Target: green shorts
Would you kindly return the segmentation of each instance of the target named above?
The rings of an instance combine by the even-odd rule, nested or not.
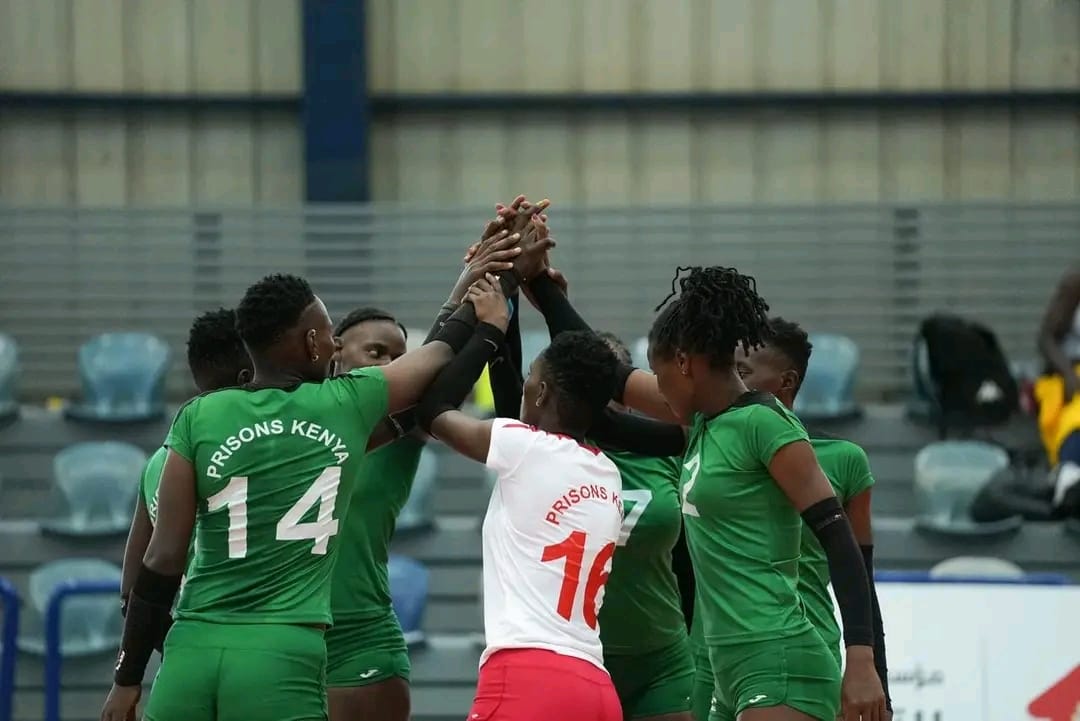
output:
[[[325,686],[326,653],[322,630],[314,627],[282,624],[219,624],[181,619],[173,625],[166,639],[162,665],[154,682],[145,711],[146,721],[325,721],[327,717]]]
[[[709,647],[709,653],[715,680],[714,704],[709,717],[710,721],[734,721],[744,709],[778,706],[788,706],[821,721],[835,721],[839,713],[841,676],[834,657],[816,630],[812,629],[782,640]]]
[[[326,632],[327,687],[357,687],[370,685],[396,677],[409,681],[411,668],[406,643],[398,620],[392,609],[387,609],[385,614],[374,618],[340,621]]]
[[[605,654],[604,663],[611,677],[621,704],[624,718],[629,719],[684,712],[688,710],[694,674],[693,662],[688,639],[684,636],[669,645],[647,653],[637,654]]]
[[[693,656],[695,668],[690,708],[691,713],[695,721],[708,721],[714,691],[715,683],[707,648],[692,643]]]

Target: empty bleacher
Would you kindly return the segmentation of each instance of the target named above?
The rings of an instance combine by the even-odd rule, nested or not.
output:
[[[413,707],[417,720],[457,719],[467,710],[475,683],[482,618],[479,598],[481,553],[479,523],[487,502],[482,468],[440,447],[439,474],[433,505],[438,516],[435,529],[398,535],[393,551],[422,561],[430,571],[430,594],[424,626],[431,643],[413,653]],[[937,439],[937,429],[911,424],[899,406],[869,406],[862,418],[829,427],[829,432],[861,443],[867,449],[878,481],[874,491],[876,558],[880,569],[927,570],[944,559],[960,555],[995,556],[1011,560],[1027,571],[1061,572],[1080,579],[1080,541],[1057,524],[1027,524],[1013,535],[995,539],[948,538],[922,534],[914,528],[913,462],[918,449]],[[53,490],[52,461],[57,451],[76,442],[121,438],[149,452],[161,442],[167,427],[166,419],[120,426],[89,425],[65,419],[64,414],[25,406],[18,420],[0,430],[0,558],[0,572],[25,594],[29,573],[42,563],[62,557],[94,557],[120,563],[124,537],[70,540],[41,534],[36,523],[60,512],[63,506]],[[65,660],[60,715],[67,721],[96,718],[110,677],[111,655]],[[16,677],[15,720],[30,721],[42,718],[43,667],[41,658],[21,653]],[[1008,448],[1030,448],[1035,439],[1028,420],[1020,418],[992,436]]]

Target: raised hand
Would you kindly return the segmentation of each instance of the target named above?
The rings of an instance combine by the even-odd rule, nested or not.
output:
[[[451,293],[448,303],[455,304],[461,303],[469,286],[489,273],[495,274],[513,269],[513,260],[523,252],[518,243],[521,237],[520,233],[511,233],[505,229],[498,230],[500,224],[488,223],[485,232],[494,226],[496,230],[474,245],[475,249],[468,257],[467,264],[460,276]]]
[[[525,224],[525,229],[522,233],[521,244],[522,252],[514,261],[514,271],[520,282],[527,282],[542,272],[547,268],[547,254],[556,244],[554,240],[550,238],[547,225],[539,220],[530,218]],[[550,201],[545,200],[533,207],[538,212],[548,207]]]
[[[509,307],[498,280],[494,275],[488,273],[470,286],[465,299],[473,304],[478,322],[485,322],[495,326],[505,331],[509,322]]]

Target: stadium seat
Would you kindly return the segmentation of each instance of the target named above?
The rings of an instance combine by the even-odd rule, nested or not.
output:
[[[17,645],[24,652],[41,655],[46,652],[45,617],[51,597],[58,587],[71,582],[114,581],[119,586],[122,570],[113,563],[95,559],[64,559],[47,563],[33,571],[29,580],[30,611],[26,615]],[[117,598],[108,596],[73,596],[63,604],[60,627],[61,649],[63,657],[81,656],[114,651],[119,644],[123,621],[118,611]]]
[[[527,377],[531,364],[550,343],[550,337],[547,331],[522,331],[522,376]]]
[[[432,502],[438,478],[438,453],[429,443],[422,451],[410,494],[397,519],[396,532],[417,532],[431,529],[434,524],[434,517]]]
[[[795,401],[794,409],[799,417],[808,421],[822,421],[850,419],[859,416],[862,411],[854,399],[854,388],[860,357],[857,345],[848,337],[832,334],[817,334],[810,337],[813,347],[806,375]]]
[[[966,556],[959,556],[944,560],[931,568],[929,574],[931,578],[939,579],[986,578],[1018,579],[1024,577],[1025,573],[1018,565],[1007,560],[994,557]]]
[[[123,533],[128,530],[139,486],[140,475],[147,460],[146,453],[127,442],[82,442],[68,447],[56,454],[53,465],[56,485],[67,502],[68,515],[42,522],[42,530],[53,534],[78,537],[105,536]]]
[[[68,417],[76,420],[104,422],[131,422],[155,419],[165,414],[164,383],[170,360],[170,353],[167,345],[156,336],[142,333],[107,333],[95,337],[81,347],[78,358],[84,397],[80,402],[70,405],[65,412]]]
[[[417,561],[403,556],[392,554],[388,560],[389,578],[393,608],[402,628],[407,645],[411,648],[424,643],[425,637],[422,627],[428,596],[429,575],[426,567]]]
[[[919,451],[915,459],[915,494],[919,509],[915,526],[922,530],[956,536],[993,536],[1013,532],[1022,525],[1022,518],[1017,516],[987,523],[978,523],[971,518],[971,508],[977,494],[993,476],[1009,465],[1009,457],[1005,450],[998,446],[978,441],[943,441],[930,444]]]
[[[13,338],[4,334],[0,334],[0,423],[13,419],[18,413],[18,405],[15,389],[19,370],[18,357],[18,348]]]
[[[648,354],[648,337],[640,337],[634,341],[631,347],[631,355],[633,364],[638,368],[649,369]]]
[[[930,422],[936,419],[940,412],[934,383],[931,374],[928,348],[923,338],[919,335],[914,342],[911,353],[912,383],[912,397],[907,404],[907,414],[912,419],[921,422]]]

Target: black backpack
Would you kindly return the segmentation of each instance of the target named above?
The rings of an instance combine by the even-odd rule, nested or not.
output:
[[[924,320],[920,326],[918,339],[925,347],[931,392],[938,407],[943,424],[973,427],[998,424],[1007,421],[1019,407],[1019,389],[995,334],[983,325],[949,314],[937,314]]]

